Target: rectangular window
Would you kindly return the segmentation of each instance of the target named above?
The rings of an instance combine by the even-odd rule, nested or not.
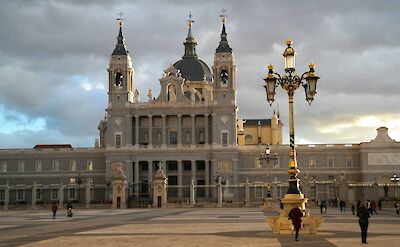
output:
[[[4,202],[5,198],[5,191],[4,190],[0,190],[0,202]]]
[[[349,168],[353,167],[353,161],[352,157],[346,157],[346,167]]]
[[[1,161],[0,166],[0,172],[7,172],[7,161]]]
[[[39,189],[36,189],[36,199],[37,201],[41,201],[42,200],[43,190],[44,189],[39,188],[41,189],[37,188]]]
[[[76,160],[71,160],[70,163],[70,171],[76,171],[77,169],[77,164]]]
[[[176,171],[177,169],[177,162],[171,161],[167,163],[167,170],[170,171]]]
[[[58,200],[58,189],[57,188],[53,188],[52,190],[51,188],[51,200]]]
[[[328,157],[327,161],[328,167],[334,167],[334,158],[335,157],[331,156],[329,157]]]
[[[52,167],[52,171],[54,172],[58,172],[59,170],[59,161],[57,160],[53,160]]]
[[[115,137],[115,144],[116,148],[121,148],[122,139],[122,135],[120,134],[116,134]]]
[[[316,158],[314,157],[310,157],[309,160],[309,168],[315,168],[316,166]]]
[[[169,133],[169,137],[170,145],[176,145],[177,143],[177,131],[170,131]]]
[[[87,167],[87,171],[93,171],[93,162],[91,159],[89,162],[88,160]]]
[[[68,192],[68,199],[71,200],[75,200],[76,198],[76,189],[74,188],[70,188]]]
[[[140,162],[140,170],[143,171],[148,171],[148,166],[147,162]]]
[[[201,161],[197,163],[197,170],[200,171],[205,171],[205,162],[203,161]]]
[[[23,189],[17,189],[16,194],[16,200],[19,201],[24,201],[25,194],[25,190]]]
[[[25,162],[23,161],[18,161],[18,172],[24,172],[24,168]]]
[[[191,169],[191,162],[189,161],[183,161],[183,170],[186,171],[190,171]]]
[[[69,181],[69,183],[73,184],[76,183],[76,179],[74,178],[70,178]]]
[[[280,161],[279,157],[276,157],[276,159],[272,161],[272,167],[275,168],[280,168]]]
[[[263,189],[260,185],[260,187],[255,187],[255,197],[258,198],[263,198]]]
[[[227,146],[228,144],[228,133],[229,132],[225,131],[221,133],[221,143],[223,146]]]
[[[36,161],[35,162],[35,172],[41,172],[42,170],[42,161],[38,160]]]

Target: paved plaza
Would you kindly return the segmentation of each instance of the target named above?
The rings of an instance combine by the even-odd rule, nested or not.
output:
[[[295,242],[293,236],[274,236],[265,219],[266,215],[274,215],[278,212],[272,211],[265,214],[257,208],[173,208],[171,209],[135,209],[117,210],[99,209],[95,210],[77,209],[73,218],[67,218],[65,210],[59,210],[57,218],[53,220],[50,210],[16,210],[0,211],[0,246],[24,246],[28,247],[45,246],[52,247],[75,246],[206,246],[358,246],[365,246],[360,243],[360,232],[358,224],[358,219],[349,212],[342,214],[335,208],[329,208],[318,236],[301,236],[300,242]],[[396,246],[396,242],[400,240],[400,217],[397,217],[393,209],[383,209],[378,215],[371,218],[368,239],[368,246]],[[312,213],[319,214],[316,208]]]

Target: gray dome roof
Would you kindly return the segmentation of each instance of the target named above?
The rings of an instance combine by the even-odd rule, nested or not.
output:
[[[176,69],[180,70],[181,76],[187,80],[194,81],[201,81],[205,80],[210,82],[212,81],[212,77],[211,72],[208,66],[201,60],[196,57],[182,57],[184,58],[180,60],[174,64],[173,65]]]

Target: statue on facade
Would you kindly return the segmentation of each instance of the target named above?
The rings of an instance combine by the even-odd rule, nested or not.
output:
[[[134,102],[139,102],[139,98],[140,94],[137,88],[134,93]]]
[[[152,96],[152,90],[150,89],[148,89],[147,98],[148,96],[148,102],[151,102],[153,97]]]

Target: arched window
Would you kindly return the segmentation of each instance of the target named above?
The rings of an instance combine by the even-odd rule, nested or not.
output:
[[[117,87],[121,87],[123,83],[123,77],[122,73],[118,72],[116,75],[115,80],[115,84]]]

